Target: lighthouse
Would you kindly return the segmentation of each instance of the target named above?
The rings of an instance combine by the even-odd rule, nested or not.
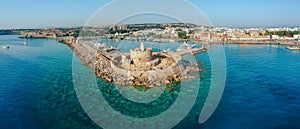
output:
[[[140,50],[143,51],[145,51],[145,47],[143,42],[141,42],[140,46]]]

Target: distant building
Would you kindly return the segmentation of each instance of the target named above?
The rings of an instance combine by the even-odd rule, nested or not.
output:
[[[201,39],[203,40],[210,41],[217,41],[221,40],[220,36],[218,34],[212,33],[204,33],[201,35]]]
[[[287,40],[294,40],[294,38],[290,36],[284,36],[284,39]]]
[[[277,39],[281,39],[282,38],[278,35],[270,35],[270,39],[277,40]]]
[[[296,39],[300,39],[300,35],[294,35],[293,38]]]
[[[255,31],[251,31],[249,32],[250,36],[255,37],[259,36],[259,32]]]
[[[122,30],[128,30],[128,29],[127,25],[120,25],[116,26],[117,25],[111,27],[113,31]]]

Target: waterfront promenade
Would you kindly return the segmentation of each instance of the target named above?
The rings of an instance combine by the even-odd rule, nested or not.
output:
[[[246,44],[261,45],[265,45],[269,44],[274,45],[293,45],[299,43],[298,41],[292,40],[263,40],[259,41],[255,40],[238,40],[234,41],[229,41],[217,42],[213,42],[216,43],[231,44]]]

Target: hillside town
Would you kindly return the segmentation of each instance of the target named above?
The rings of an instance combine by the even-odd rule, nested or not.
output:
[[[300,27],[279,27],[269,28],[265,27],[255,28],[245,28],[223,27],[209,27],[197,26],[192,24],[178,23],[171,24],[144,24],[122,25],[117,25],[94,27],[85,27],[63,28],[56,28],[34,29],[28,29],[10,30],[11,34],[21,34],[20,38],[52,38],[67,37],[90,36],[96,36],[113,39],[114,38],[132,40],[141,40],[141,39],[159,42],[167,42],[184,41],[188,40],[190,41],[222,43],[241,42],[277,42],[288,41],[292,42],[296,41],[300,41]],[[0,30],[0,34],[5,34],[9,34],[9,30]]]

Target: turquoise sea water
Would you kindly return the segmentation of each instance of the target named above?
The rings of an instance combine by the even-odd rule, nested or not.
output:
[[[226,86],[220,104],[210,119],[203,124],[198,124],[198,117],[209,90],[210,82],[211,78],[209,56],[205,54],[196,57],[204,62],[199,66],[205,70],[201,75],[201,85],[195,105],[189,113],[175,128],[282,128],[300,128],[300,51],[287,51],[284,46],[270,45],[224,45],[227,64],[227,77]],[[85,113],[80,105],[75,92],[73,84],[72,68],[73,52],[66,46],[57,42],[57,40],[47,39],[18,39],[17,36],[0,36],[0,113],[0,128],[9,129],[21,128],[22,129],[38,129],[42,128],[49,129],[66,129],[71,128],[76,129],[95,128],[99,128]],[[131,103],[122,97],[116,90],[115,86],[100,79],[97,79],[97,83],[101,92],[113,108],[125,115],[140,118],[152,116],[161,112],[169,108],[177,98],[180,91],[180,86],[175,84],[171,91],[167,91],[154,103],[150,103],[147,105],[139,105]],[[141,112],[141,109],[150,106],[154,106],[153,112]],[[2,45],[9,45],[11,49],[2,49]],[[91,70],[84,65],[80,65],[80,69]],[[171,46],[175,48],[177,44],[160,44]],[[134,41],[131,45],[134,47],[139,44]],[[25,41],[29,44],[25,46],[23,43]]]

